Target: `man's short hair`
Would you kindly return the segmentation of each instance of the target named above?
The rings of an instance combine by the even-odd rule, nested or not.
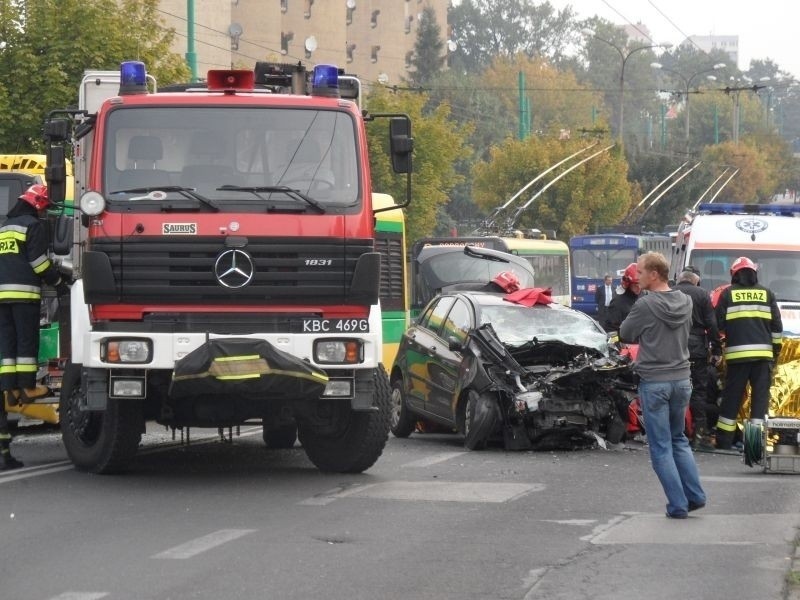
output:
[[[678,282],[689,282],[693,284],[693,285],[697,285],[701,279],[698,273],[695,273],[696,269],[692,270],[688,268],[684,268],[684,270],[680,273],[679,277]]]
[[[669,277],[669,265],[666,258],[663,254],[656,252],[650,251],[640,256],[641,263],[643,270],[652,271],[656,272],[661,280],[667,281]]]
[[[700,270],[696,267],[692,265],[686,265],[683,270],[686,272],[689,272],[694,274],[698,276],[701,276]]]

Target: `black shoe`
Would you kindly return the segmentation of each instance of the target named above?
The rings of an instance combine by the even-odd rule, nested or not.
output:
[[[681,513],[671,514],[667,512],[665,516],[670,519],[687,519],[689,514],[685,513]]]
[[[690,501],[689,500],[688,507],[688,512],[696,511],[705,507],[705,503],[698,503]]]
[[[734,437],[734,433],[726,431],[721,431],[717,430],[715,437],[715,450],[731,450],[733,445]]]

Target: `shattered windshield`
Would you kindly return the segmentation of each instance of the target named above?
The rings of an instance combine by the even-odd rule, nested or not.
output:
[[[481,324],[490,323],[502,342],[511,346],[518,346],[535,338],[540,341],[559,341],[572,345],[578,345],[593,348],[604,354],[607,350],[607,334],[599,328],[593,320],[577,311],[565,310],[543,306],[528,307],[508,302],[502,304],[483,306],[481,313]]]
[[[329,110],[218,106],[204,107],[172,107],[122,108],[110,112],[106,130],[104,188],[111,210],[125,205],[127,200],[141,197],[141,190],[164,189],[167,193],[166,202],[178,197],[181,189],[192,190],[225,210],[253,210],[290,208],[300,210],[334,207],[356,206],[360,197],[355,126],[349,113]]]

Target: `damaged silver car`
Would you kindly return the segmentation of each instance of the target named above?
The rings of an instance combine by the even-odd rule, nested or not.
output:
[[[629,359],[620,356],[596,321],[578,311],[550,302],[543,290],[522,290],[509,295],[473,291],[444,293],[434,298],[403,336],[391,376],[393,410],[390,428],[396,437],[409,437],[420,421],[435,423],[462,433],[467,449],[480,449],[493,440],[501,440],[506,449],[571,449],[621,441],[625,435],[628,407],[635,395]]]

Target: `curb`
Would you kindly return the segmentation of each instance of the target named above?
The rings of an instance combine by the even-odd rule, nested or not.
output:
[[[800,532],[794,540],[794,550],[789,569],[786,575],[786,583],[784,596],[785,600],[800,600]]]

